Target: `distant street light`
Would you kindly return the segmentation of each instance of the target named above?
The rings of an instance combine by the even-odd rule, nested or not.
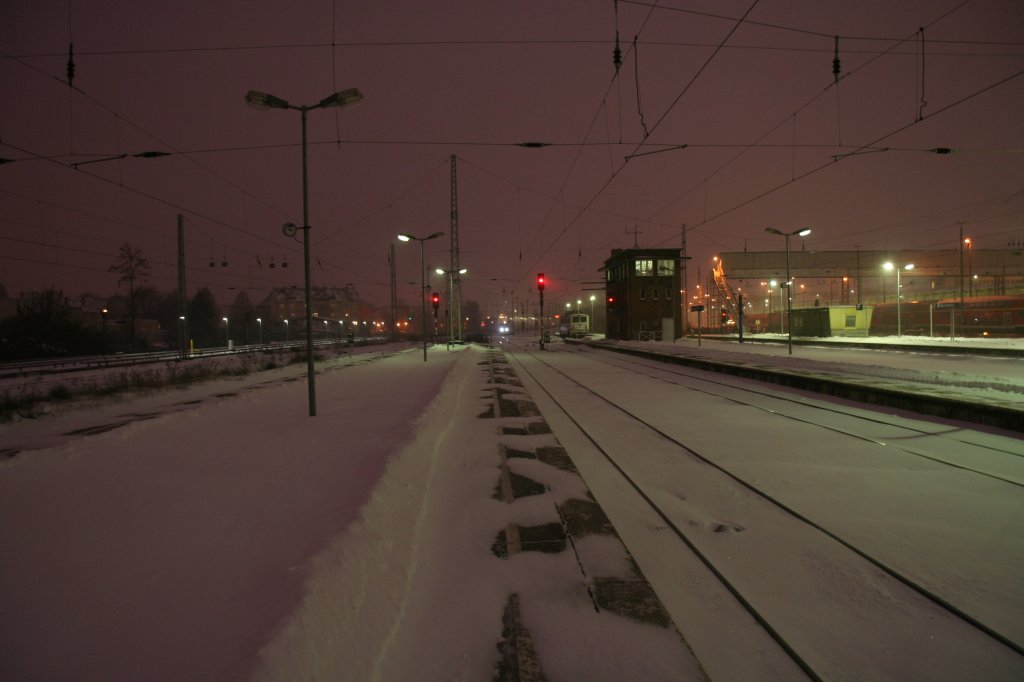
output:
[[[592,295],[589,297],[591,313],[590,314],[589,331],[593,332],[594,326],[594,303],[596,299],[596,295]]]
[[[425,277],[424,254],[424,242],[444,235],[444,231],[439,231],[422,238],[405,233],[398,234],[397,237],[402,242],[418,241],[420,244],[421,300],[421,334],[423,338],[423,359],[425,363],[427,359],[426,307],[426,290]]]
[[[102,341],[101,346],[103,355],[106,355],[106,320],[109,313],[108,309],[104,307],[100,310],[101,318],[101,333]]]
[[[897,266],[891,262],[887,262],[883,264],[883,269],[890,271],[895,270],[897,281],[897,336],[901,338],[901,301],[902,297],[900,279],[900,270],[911,270],[915,267],[912,263],[901,266]]]
[[[258,317],[256,320],[258,324],[259,332],[259,344],[261,345],[263,344],[262,329],[262,319]]]
[[[184,358],[188,357],[187,347],[187,339],[185,338],[186,322],[186,315],[179,315],[179,334],[181,338],[179,345],[181,346],[181,357]],[[102,314],[106,315],[106,309],[104,309]]]
[[[784,236],[786,248],[786,281],[783,286],[787,288],[787,310],[788,342],[788,353],[792,355],[792,289],[791,291],[792,280],[790,272],[790,237],[796,235],[802,237],[808,236],[811,232],[811,228],[801,228],[787,233],[772,227],[766,227],[765,232]]]
[[[230,348],[229,320],[227,316],[222,318],[225,323],[226,346]]]
[[[288,318],[283,320],[285,326],[286,334],[286,343],[290,343],[290,326]]]
[[[350,106],[358,103],[364,98],[358,89],[352,88],[333,93],[316,104],[310,105],[293,105],[283,99],[251,89],[245,96],[247,102],[257,108],[270,108],[298,110],[301,114],[303,222],[301,229],[304,233],[305,297],[307,372],[309,415],[316,416],[315,376],[312,322],[310,262],[308,194],[307,141],[307,112],[313,109]],[[297,227],[288,222],[283,229],[288,236],[294,236]]]

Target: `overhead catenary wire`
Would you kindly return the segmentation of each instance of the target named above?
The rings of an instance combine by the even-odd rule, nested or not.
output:
[[[721,48],[741,25],[742,21],[758,4],[759,0],[753,0],[741,19],[737,21],[721,40],[715,50],[709,55],[691,78],[650,129],[648,134],[653,134],[692,86],[700,77],[718,54]],[[584,206],[584,210],[589,208],[604,192],[611,184],[622,169],[630,162],[626,159],[616,172],[609,176]],[[553,247],[572,225],[584,214],[581,210],[569,224],[565,226],[551,242],[548,248]],[[632,154],[636,153],[643,146],[642,142],[633,149]],[[544,252],[537,259],[538,263]]]
[[[817,100],[825,95],[831,88],[839,86],[839,82],[851,78],[874,63],[882,57],[891,53],[900,45],[911,40],[918,34],[916,30],[887,49],[872,58],[840,75],[785,117],[754,140],[749,147],[745,148],[719,166],[702,180],[693,184],[690,188],[653,213],[652,217],[658,215],[697,189],[702,188],[706,191],[708,181],[723,171],[772,134],[788,121],[795,121],[795,117],[811,107]],[[960,3],[939,15],[926,25],[930,27],[943,20],[970,2],[972,0],[963,0]],[[859,147],[858,151],[872,149],[875,145],[870,144]],[[704,217],[695,229],[708,221],[706,211]],[[796,180],[795,167],[794,165],[792,181]]]
[[[741,208],[766,197],[785,187],[811,176],[842,161],[851,155],[847,155],[822,164],[796,176],[794,179],[788,180],[759,193],[713,215],[705,217],[703,221],[693,227],[698,228],[721,218]],[[930,116],[934,117],[1024,75],[1024,69],[1012,74],[944,106]],[[923,121],[914,120],[882,135],[864,146],[865,148],[877,146],[879,142],[905,131],[917,125]]]

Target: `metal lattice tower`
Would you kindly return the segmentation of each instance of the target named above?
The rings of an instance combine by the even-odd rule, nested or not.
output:
[[[459,259],[458,215],[456,155],[451,155],[451,198],[450,221],[451,242],[450,253],[450,269],[449,314],[449,341],[455,343],[463,342],[462,327],[461,300],[461,282]]]

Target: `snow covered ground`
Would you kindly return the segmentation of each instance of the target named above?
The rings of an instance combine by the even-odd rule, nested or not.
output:
[[[848,339],[837,337],[815,340],[815,345],[795,345],[791,356],[785,343],[759,343],[748,337],[745,343],[734,341],[704,340],[699,346],[696,338],[686,338],[671,342],[608,342],[662,352],[696,355],[703,358],[723,360],[745,360],[782,369],[811,371],[839,376],[849,375],[951,388],[961,397],[973,397],[1024,406],[1024,357],[1014,357],[933,353],[910,350],[894,355],[884,349],[902,346],[924,346],[1001,349],[1024,353],[1024,339],[975,339],[903,336]],[[760,334],[752,338],[784,341],[786,337],[779,334]],[[879,349],[850,347],[854,342],[877,344]]]
[[[0,680],[331,680],[490,679],[498,663],[503,610],[511,593],[524,594],[524,611],[553,679],[618,680],[635,673],[646,679],[702,679],[697,664],[674,630],[595,614],[572,553],[521,555],[515,563],[495,556],[490,547],[512,519],[508,505],[494,498],[500,462],[496,421],[477,418],[493,400],[480,347],[432,348],[425,364],[417,350],[325,363],[318,377],[318,417],[308,418],[303,368],[296,366],[113,404],[109,403],[0,427],[0,449],[19,452],[0,466]],[[580,479],[549,470],[550,494],[529,503],[533,516],[554,515],[553,503],[586,494]],[[585,549],[610,571],[629,569],[621,545],[594,537]]]
[[[433,347],[425,364],[418,348],[331,360],[318,367],[318,417],[308,418],[304,366],[293,366],[125,400],[73,406],[42,419],[0,425],[0,451],[18,452],[0,465],[0,680],[393,680],[490,679],[498,663],[503,613],[510,593],[524,594],[524,615],[550,680],[704,679],[704,674],[675,630],[594,611],[573,553],[525,553],[510,561],[491,552],[496,536],[513,521],[550,518],[553,505],[587,495],[582,480],[525,459],[514,466],[549,485],[550,493],[509,505],[495,498],[501,447],[522,438],[557,446],[552,435],[502,437],[496,425],[524,420],[480,419],[495,397],[485,367],[489,352],[474,346],[451,351]],[[613,538],[591,537],[581,544],[588,565],[626,576],[629,562]]]

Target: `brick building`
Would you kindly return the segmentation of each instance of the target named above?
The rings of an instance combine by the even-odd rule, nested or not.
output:
[[[678,249],[635,248],[626,250],[615,249],[604,263],[607,314],[606,335],[609,339],[674,340],[682,336],[682,319],[680,309],[680,253]]]

